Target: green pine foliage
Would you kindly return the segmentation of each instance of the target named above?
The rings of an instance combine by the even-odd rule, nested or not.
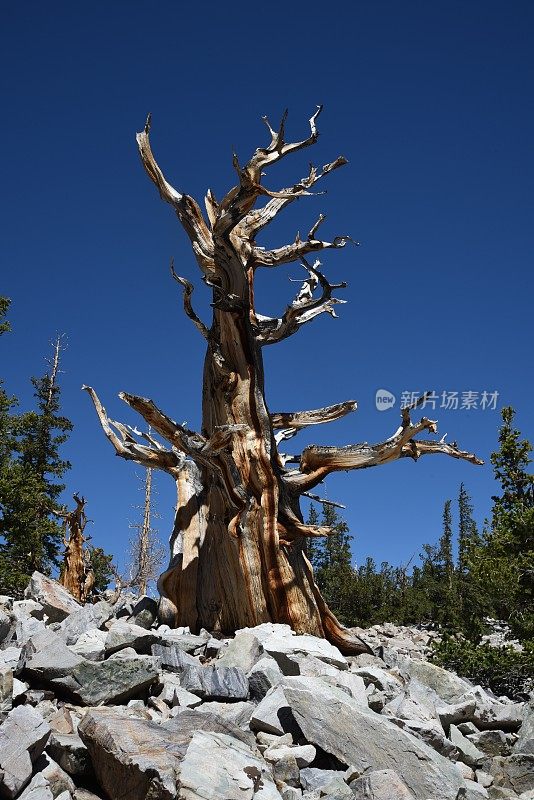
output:
[[[503,423],[499,433],[499,449],[490,457],[501,492],[493,500],[492,516],[483,533],[479,533],[474,518],[471,500],[464,484],[460,485],[457,506],[458,529],[455,536],[452,501],[445,501],[441,536],[435,544],[425,544],[417,564],[394,567],[385,561],[379,568],[370,557],[359,567],[352,567],[349,528],[332,506],[325,506],[320,523],[333,528],[334,534],[325,541],[315,540],[308,547],[317,582],[334,613],[348,626],[369,625],[389,621],[399,624],[419,624],[439,627],[444,633],[459,634],[475,649],[486,629],[488,616],[507,621],[512,635],[520,640],[530,653],[534,636],[534,478],[528,471],[532,447],[513,426],[514,412],[510,407],[502,410]],[[507,664],[518,657],[506,649],[500,657]],[[318,511],[312,506],[309,522],[315,525],[319,523]],[[489,662],[484,648],[479,655],[483,663]],[[455,559],[455,537],[458,544],[458,553]]]
[[[108,587],[114,575],[113,566],[113,556],[105,553],[103,549],[99,547],[89,547],[89,565],[93,572],[95,580],[91,594],[96,596],[104,592]]]
[[[493,497],[492,518],[483,538],[477,560],[473,560],[472,569],[481,591],[487,599],[492,615],[509,622],[513,635],[523,641],[534,640],[534,477],[530,472],[532,446],[514,427],[514,410],[509,407],[502,409],[502,424],[499,434],[499,449],[491,455],[495,478],[500,483],[500,494]]]
[[[2,394],[0,400],[0,591],[20,597],[33,571],[38,570],[48,575],[58,566],[62,541],[62,527],[53,512],[60,510],[59,498],[64,488],[62,478],[71,465],[60,457],[60,449],[72,427],[71,421],[60,414],[60,389],[52,371],[40,378],[32,379],[36,404],[35,410],[17,414],[12,413],[14,402]]]
[[[477,684],[490,689],[498,696],[506,695],[518,701],[528,700],[529,695],[534,689],[534,646],[528,642],[521,652],[510,646],[495,647],[488,644],[477,645],[465,638],[457,639],[445,637],[433,647],[432,661],[440,666],[453,671]]]

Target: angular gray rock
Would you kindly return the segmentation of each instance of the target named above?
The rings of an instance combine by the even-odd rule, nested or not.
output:
[[[255,709],[251,717],[250,724],[251,730],[272,734],[283,735],[291,720],[288,702],[285,695],[283,686],[281,685],[270,690],[261,701]]]
[[[37,773],[33,778],[30,783],[21,795],[19,796],[19,800],[53,800],[54,796],[49,782],[41,773]]]
[[[56,798],[66,791],[70,794],[74,794],[75,786],[71,777],[51,758],[47,752],[44,752],[35,763],[34,771],[44,777],[48,782],[54,798]]]
[[[473,744],[487,756],[506,756],[511,754],[513,742],[513,734],[505,733],[500,730],[486,730],[467,735],[467,737]]]
[[[468,681],[428,661],[419,660],[403,657],[398,659],[398,668],[412,679],[416,680],[433,690],[444,703],[453,704],[457,702],[467,693],[473,689],[473,685]]]
[[[313,768],[303,768],[300,773],[301,784],[307,793],[313,792],[317,792],[317,797],[324,796],[328,793],[335,792],[335,796],[342,798],[347,797],[352,797],[352,791],[345,781],[345,772],[336,770]]]
[[[473,741],[464,736],[456,726],[451,724],[449,732],[449,738],[460,753],[459,759],[469,766],[475,769],[481,765],[485,759],[485,753],[476,747]]]
[[[40,713],[30,706],[18,706],[9,713],[6,720],[0,727],[0,795],[7,798],[13,798],[29,783],[32,773],[32,765],[39,758],[45,747],[50,734],[50,726],[43,718]]]
[[[133,607],[129,621],[143,628],[150,629],[157,619],[158,603],[155,599],[146,595],[141,596]]]
[[[337,648],[330,644],[327,640],[308,635],[296,635],[287,624],[264,623],[253,628],[246,628],[242,630],[251,633],[256,637],[263,647],[264,651],[268,653],[276,659],[283,670],[283,664],[286,663],[284,656],[298,654],[311,655],[321,660],[336,666],[340,669],[348,669],[348,663]]]
[[[98,705],[102,703],[118,703],[143,693],[158,677],[157,664],[151,659],[142,657],[120,661],[91,662],[72,652],[53,631],[46,629],[37,634],[24,646],[20,661],[24,664],[23,674],[32,679],[36,679],[60,694],[65,694],[81,704],[88,705]]]
[[[245,745],[247,755],[254,738],[211,714],[202,714],[186,709],[177,717],[161,725],[151,722],[133,718],[122,711],[110,708],[89,709],[79,725],[79,734],[89,751],[98,781],[111,800],[145,800],[151,798],[162,800],[175,800],[177,794],[176,783],[179,776],[182,784],[181,764],[191,741],[198,731],[210,731],[224,734],[233,748]],[[208,775],[216,769],[217,751],[215,746],[208,762],[203,761],[200,771]],[[199,771],[192,754],[189,771]],[[227,751],[226,743],[222,741],[219,752]],[[189,781],[200,779],[193,775]],[[193,798],[195,794],[181,795]],[[206,748],[199,749],[206,755]],[[248,797],[244,792],[240,797]]]
[[[52,687],[59,692],[66,694],[80,704],[92,706],[113,703],[120,703],[141,695],[158,679],[158,669],[151,659],[140,657],[131,659],[99,662],[84,661],[65,675],[54,679],[49,682]]]
[[[13,670],[9,667],[0,664],[0,721],[11,710],[13,701]]]
[[[18,667],[19,661],[22,649],[21,647],[11,646],[7,646],[4,650],[0,650],[0,665],[3,666],[8,667],[13,670],[14,674]]]
[[[295,760],[299,769],[306,768],[315,760],[316,754],[316,748],[312,745],[295,745],[295,746],[284,744],[278,745],[274,743],[264,751],[264,759],[270,762],[277,762],[291,755]]]
[[[227,702],[214,702],[203,702],[201,705],[195,706],[200,713],[212,713],[222,718],[231,722],[239,728],[245,730],[249,730],[250,719],[255,707],[253,703],[245,701],[240,701],[231,703]]]
[[[181,633],[177,630],[172,630],[162,631],[160,626],[157,633],[160,635],[162,644],[169,646],[173,646],[181,650],[186,653],[199,653],[204,651],[210,634],[202,635],[194,635],[190,633]]]
[[[283,691],[294,718],[306,740],[334,756],[342,763],[353,766],[362,773],[366,770],[378,770],[394,768],[417,800],[427,800],[433,796],[442,800],[454,800],[464,782],[455,766],[425,744],[396,726],[384,717],[367,710],[340,690],[323,685],[320,680],[309,678],[286,678],[283,683]]]
[[[104,601],[100,601],[95,604],[87,604],[76,611],[72,613],[61,622],[57,628],[57,632],[65,641],[67,645],[71,645],[77,642],[81,635],[93,629],[99,629],[113,616],[113,610],[110,604]]]
[[[43,627],[34,634],[23,647],[20,659],[20,666],[30,678],[47,681],[59,676],[63,675],[83,662],[83,658],[70,650],[60,636],[49,628]]]
[[[202,797],[211,800],[273,800],[280,800],[280,796],[269,770],[264,761],[243,744],[221,733],[199,731],[194,733],[180,767],[180,798],[184,800],[197,800]]]
[[[93,770],[88,750],[77,733],[64,733],[52,732],[47,747],[47,752],[60,766],[68,775],[78,778],[86,778],[93,776]]]
[[[107,654],[111,654],[129,647],[133,648],[136,652],[145,654],[150,653],[151,646],[158,641],[159,637],[155,632],[149,631],[142,627],[122,620],[116,620],[109,629],[105,642],[105,649]]]
[[[513,748],[514,752],[526,754],[534,754],[534,698],[524,707],[523,721],[519,733],[519,737]]]
[[[494,786],[512,790],[518,794],[534,789],[534,755],[524,754],[520,753],[505,757],[493,757],[489,770],[494,779]]]
[[[242,670],[236,667],[222,667],[212,665],[208,666],[185,666],[180,674],[180,681],[182,688],[205,699],[234,701],[247,700],[249,693],[248,679]]]
[[[275,660],[270,656],[263,656],[252,668],[247,675],[249,682],[250,696],[256,700],[261,700],[271,688],[279,684],[283,676],[279,666]]]
[[[103,660],[105,655],[105,643],[107,636],[107,631],[93,628],[80,635],[80,636],[74,644],[70,645],[72,651],[83,657],[93,661]]]
[[[389,702],[395,698],[401,693],[406,682],[397,675],[385,669],[374,666],[359,667],[350,671],[362,678],[367,687],[371,685],[384,694],[386,702]]]
[[[186,666],[201,667],[199,660],[190,655],[176,644],[166,643],[152,644],[151,652],[153,656],[157,658],[159,664],[166,669],[181,673]]]
[[[31,576],[30,582],[24,593],[25,598],[34,600],[41,604],[50,622],[61,622],[70,614],[80,609],[80,605],[68,591],[57,582],[37,571]]]
[[[10,632],[14,619],[13,617],[5,607],[0,607],[0,643],[4,642],[4,641],[8,636]]]
[[[217,661],[217,666],[237,667],[247,674],[261,658],[264,652],[263,648],[259,641],[253,633],[245,631],[237,631],[235,637],[229,641],[228,646],[222,650]]]
[[[414,796],[395,771],[388,769],[382,770],[372,771],[350,783],[350,787],[354,796],[354,800],[413,800]]]

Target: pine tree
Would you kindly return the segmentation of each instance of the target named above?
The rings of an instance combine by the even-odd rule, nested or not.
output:
[[[11,418],[11,456],[4,470],[0,493],[2,516],[0,523],[0,533],[3,539],[0,549],[3,570],[2,581],[5,590],[20,596],[32,572],[36,570],[49,574],[59,563],[62,541],[62,527],[52,515],[60,510],[59,497],[65,486],[59,482],[71,465],[60,457],[59,449],[72,427],[71,422],[60,414],[60,389],[58,381],[61,340],[59,336],[54,345],[53,357],[49,364],[49,369],[43,377],[32,379],[37,410],[20,414]]]
[[[457,624],[459,612],[455,569],[453,553],[453,540],[451,506],[451,500],[447,500],[444,505],[443,518],[443,529],[438,546],[438,556],[441,573],[440,578],[441,587],[440,596],[441,605],[436,612],[436,618],[443,626],[451,628]]]
[[[113,560],[113,556],[105,553],[103,549],[99,547],[88,547],[88,563],[94,575],[94,582],[92,592],[93,595],[98,595],[102,593],[108,588],[109,584],[114,576],[115,571],[112,565]]]
[[[486,583],[491,582],[495,599],[494,608],[497,615],[508,620],[515,635],[524,640],[534,640],[534,476],[528,471],[532,446],[513,425],[515,413],[512,407],[507,407],[502,410],[503,423],[499,433],[499,449],[491,455],[495,478],[500,484],[501,494],[493,497],[491,528],[486,535],[486,549],[484,569]]]
[[[321,525],[331,530],[331,534],[322,539],[318,539],[313,543],[311,559],[315,574],[315,579],[328,605],[341,622],[345,624],[350,624],[350,609],[353,600],[352,595],[354,588],[355,575],[352,565],[352,560],[350,544],[351,538],[347,524],[340,516],[333,504],[324,502],[322,509]],[[318,514],[312,505],[307,523],[317,525]]]
[[[482,537],[479,533],[473,515],[473,508],[471,499],[463,483],[461,482],[458,497],[458,512],[459,516],[458,539],[458,562],[456,577],[459,607],[459,618],[458,623],[465,635],[474,642],[478,642],[485,628],[484,620],[491,612],[490,597],[480,578],[480,566],[484,558],[485,549]]]

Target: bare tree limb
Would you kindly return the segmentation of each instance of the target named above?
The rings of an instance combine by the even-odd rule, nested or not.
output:
[[[346,401],[319,409],[297,412],[278,412],[270,414],[273,429],[280,429],[291,428],[297,430],[308,426],[327,423],[341,418],[357,409],[357,405],[356,401]]]
[[[151,124],[151,116],[149,113],[145,125],[144,130],[136,135],[139,151],[143,165],[148,175],[157,188],[161,198],[172,206],[190,239],[199,265],[205,274],[213,273],[213,243],[210,231],[207,226],[197,202],[189,195],[180,193],[167,181],[154,156],[150,144],[149,135]]]
[[[292,186],[281,190],[278,197],[271,200],[261,208],[252,210],[239,225],[239,234],[252,239],[257,233],[271,222],[282,209],[300,197],[318,181],[331,172],[348,163],[346,158],[340,156],[334,161],[323,166],[322,170],[318,172],[312,164],[308,175]]]
[[[191,298],[194,288],[193,284],[183,277],[177,275],[174,269],[174,261],[172,258],[170,268],[173,279],[181,285],[183,289],[183,298],[184,310],[186,314],[193,322],[195,326],[206,340],[208,340],[209,332],[208,328],[200,319],[194,311],[192,307]]]
[[[321,251],[327,249],[339,249],[344,247],[349,242],[359,245],[349,236],[338,236],[331,242],[313,239],[308,239],[303,241],[297,236],[294,243],[270,251],[258,246],[253,247],[250,260],[256,266],[273,267],[303,259],[309,253]]]
[[[321,498],[321,497],[315,494],[308,492],[303,492],[301,495],[320,503],[324,505],[329,505],[336,508],[345,509],[346,507],[345,505],[335,502],[325,498]]]
[[[109,419],[103,406],[95,391],[92,387],[84,385],[82,389],[88,392],[92,400],[102,428],[106,436],[113,446],[117,455],[125,459],[134,461],[148,468],[156,468],[173,473],[180,465],[180,459],[176,453],[165,449],[160,445],[149,447],[136,442],[127,426]]]
[[[327,313],[335,318],[334,305],[347,302],[332,296],[332,291],[337,288],[346,288],[347,283],[330,284],[326,278],[319,270],[320,262],[318,261],[312,266],[302,258],[303,265],[308,272],[309,277],[303,283],[300,290],[295,299],[281,318],[269,318],[256,314],[258,329],[256,337],[259,344],[272,344],[281,341],[294,333],[305,323],[323,313]],[[323,290],[320,297],[313,299],[313,293],[319,284]]]
[[[378,444],[370,445],[366,442],[344,447],[322,447],[314,445],[305,448],[300,459],[300,470],[288,474],[285,479],[287,484],[301,493],[310,490],[333,471],[360,469],[377,466],[407,457],[417,460],[422,455],[440,453],[478,465],[483,464],[482,460],[472,453],[460,450],[456,443],[448,444],[443,441],[415,440],[415,436],[425,430],[433,433],[437,433],[437,422],[424,417],[417,423],[411,423],[410,411],[423,403],[429,393],[425,393],[419,400],[401,411],[402,422],[397,431],[388,439]]]

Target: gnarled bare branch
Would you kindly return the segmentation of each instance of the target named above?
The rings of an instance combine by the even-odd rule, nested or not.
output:
[[[268,318],[258,314],[256,315],[258,330],[256,338],[260,344],[272,344],[281,341],[294,333],[305,323],[323,313],[327,313],[336,318],[334,305],[347,302],[332,296],[332,291],[337,288],[346,288],[347,283],[330,284],[326,278],[319,270],[320,262],[318,261],[312,266],[302,258],[303,265],[308,272],[309,277],[303,283],[300,290],[295,299],[281,318]],[[315,299],[312,294],[320,283],[322,290],[321,296]]]
[[[154,156],[151,147],[149,137],[151,122],[151,115],[149,114],[143,131],[136,135],[139,151],[143,165],[148,175],[157,188],[161,198],[172,206],[190,239],[200,267],[205,274],[213,273],[213,243],[210,230],[207,226],[197,202],[189,195],[180,193],[167,181]]]
[[[216,428],[211,438],[207,439],[203,436],[174,421],[158,408],[151,399],[133,395],[122,391],[118,396],[142,416],[146,422],[175,448],[200,465],[207,467],[220,479],[230,502],[237,506],[242,505],[246,499],[239,474],[229,450],[232,438],[243,430],[243,425],[227,425]]]
[[[336,169],[348,163],[346,158],[340,156],[334,161],[327,164],[319,172],[312,164],[308,175],[292,186],[281,190],[279,197],[272,199],[261,208],[252,210],[240,224],[238,230],[240,235],[251,238],[255,237],[259,231],[271,222],[282,209],[300,197],[318,181],[325,176]]]
[[[270,416],[273,429],[282,429],[291,428],[297,430],[314,425],[327,423],[341,418],[357,409],[357,402],[351,400],[332,405],[322,408],[312,410],[296,412],[279,412],[271,413]]]
[[[307,491],[315,486],[329,474],[335,471],[361,469],[380,465],[407,457],[417,460],[420,456],[433,453],[440,453],[478,465],[484,463],[476,455],[459,449],[456,443],[448,444],[443,441],[418,440],[413,437],[426,430],[432,433],[437,433],[437,422],[424,417],[417,423],[411,423],[410,411],[423,403],[428,394],[426,393],[415,403],[401,411],[402,423],[396,432],[388,439],[380,443],[371,445],[365,442],[344,447],[324,447],[312,445],[304,449],[300,459],[300,470],[288,474],[285,479],[287,484],[301,493]]]
[[[117,455],[127,460],[132,460],[148,468],[158,468],[173,474],[180,466],[179,456],[174,452],[164,449],[160,444],[148,447],[137,442],[130,433],[130,429],[126,426],[109,419],[103,406],[96,392],[92,387],[84,385],[82,389],[88,392],[92,400],[102,428],[106,436],[113,446]]]
[[[174,267],[174,261],[172,258],[170,268],[173,279],[181,285],[183,289],[183,298],[184,310],[186,314],[193,322],[195,326],[206,340],[208,339],[209,331],[207,327],[200,319],[193,309],[191,299],[194,289],[193,284],[183,277],[176,274]]]
[[[293,243],[279,248],[268,250],[258,246],[253,247],[250,259],[251,263],[255,266],[273,267],[303,259],[309,253],[321,251],[327,249],[339,249],[344,247],[349,242],[359,245],[349,236],[338,236],[331,242],[314,239],[309,239],[302,241],[298,235]]]

